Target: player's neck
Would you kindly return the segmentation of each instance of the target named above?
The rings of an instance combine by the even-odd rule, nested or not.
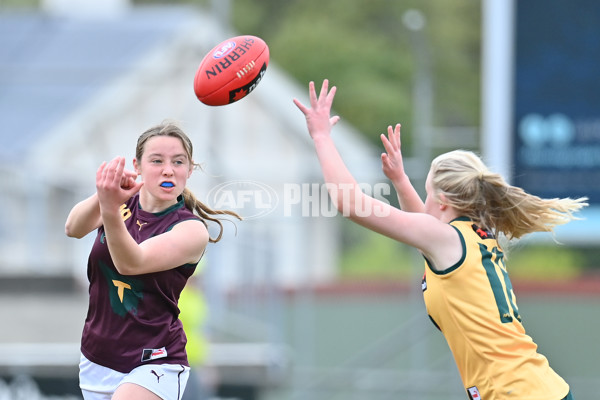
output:
[[[158,213],[163,211],[177,203],[177,198],[173,199],[164,200],[156,197],[145,191],[141,190],[139,197],[139,203],[142,209],[147,212],[154,213]]]

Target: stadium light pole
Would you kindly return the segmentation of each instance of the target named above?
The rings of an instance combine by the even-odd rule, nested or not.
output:
[[[413,88],[413,103],[414,137],[414,153],[412,163],[414,164],[416,176],[415,185],[418,193],[424,198],[425,194],[425,183],[431,156],[432,134],[433,95],[432,74],[430,48],[426,33],[426,19],[421,11],[414,9],[409,9],[402,16],[402,22],[409,32],[410,42],[415,60],[415,70]],[[426,370],[427,348],[425,341],[421,340],[426,329],[425,322],[429,322],[424,318],[416,321],[410,331],[412,345],[409,351],[411,370],[418,372]],[[420,277],[423,272],[423,260],[419,253],[414,251],[414,260],[411,274],[410,295],[414,314],[422,313],[422,297],[420,285],[417,284]]]
[[[508,179],[512,176],[510,165],[511,133],[513,85],[513,73],[512,69],[514,54],[513,44],[514,38],[514,0],[483,0],[482,5],[482,73],[482,145],[483,155],[490,168]]]
[[[409,32],[410,42],[415,60],[415,69],[413,87],[413,115],[414,127],[413,131],[415,166],[417,177],[417,190],[423,197],[425,180],[431,156],[432,132],[431,128],[433,115],[433,95],[432,72],[430,48],[426,34],[426,19],[421,11],[414,9],[409,9],[402,15],[402,22]]]

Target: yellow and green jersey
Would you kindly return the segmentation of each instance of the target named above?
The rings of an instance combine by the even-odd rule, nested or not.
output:
[[[465,388],[470,398],[478,400],[507,399],[532,400],[562,400],[569,391],[569,386],[559,375],[552,370],[546,358],[537,352],[537,346],[525,332],[517,306],[515,295],[504,262],[503,253],[495,237],[490,233],[479,228],[468,219],[459,218],[449,223],[458,231],[463,249],[462,258],[453,266],[442,272],[436,271],[426,262],[423,289],[425,303],[429,316],[437,327],[442,331],[453,354]]]

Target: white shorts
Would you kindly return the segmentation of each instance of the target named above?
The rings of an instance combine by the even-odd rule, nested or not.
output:
[[[122,373],[89,361],[85,356],[81,355],[79,367],[79,381],[84,400],[110,400],[119,385],[126,383],[134,383],[149,390],[164,400],[181,400],[189,376],[190,368],[179,364],[148,364],[137,367],[128,374]]]

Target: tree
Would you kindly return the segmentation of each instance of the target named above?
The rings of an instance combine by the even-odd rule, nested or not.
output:
[[[402,16],[408,9],[417,8],[427,17],[425,34],[433,56],[435,105],[433,124],[439,126],[477,126],[479,119],[479,75],[480,3],[469,0],[438,1],[428,0],[395,1],[391,0],[289,0],[237,0],[232,3],[232,21],[237,31],[262,37],[269,44],[272,60],[303,84],[328,78],[339,88],[335,106],[337,112],[364,133],[371,140],[379,146],[379,134],[385,132],[387,125],[402,122],[406,148],[410,149],[412,126],[412,85],[415,68],[415,57],[410,48],[408,31],[402,23]]]

